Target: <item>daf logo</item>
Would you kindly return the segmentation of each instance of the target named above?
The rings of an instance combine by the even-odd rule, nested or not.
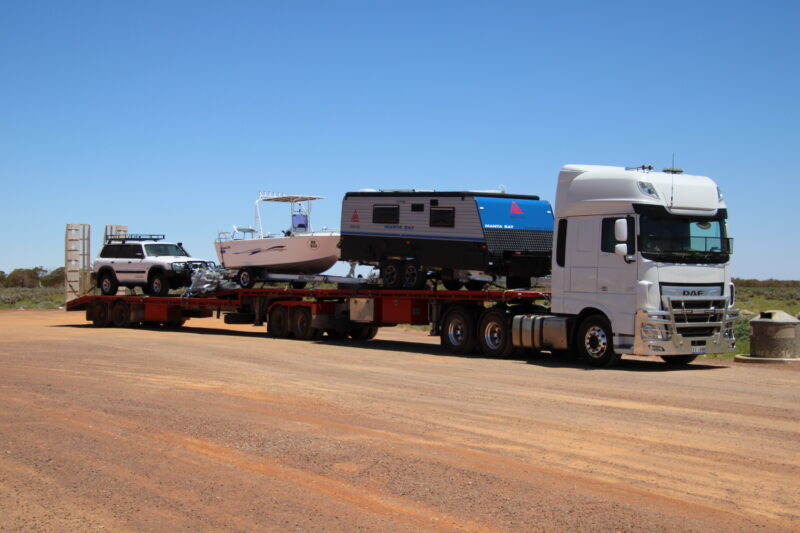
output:
[[[683,293],[684,296],[701,296],[705,294],[703,290],[684,290]]]

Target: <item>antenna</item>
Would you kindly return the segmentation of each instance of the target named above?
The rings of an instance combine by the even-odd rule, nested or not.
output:
[[[671,189],[670,208],[673,207],[674,203],[674,178],[675,174],[674,172],[669,174],[671,174]],[[672,164],[671,168],[675,170],[675,154],[673,151],[672,156]]]

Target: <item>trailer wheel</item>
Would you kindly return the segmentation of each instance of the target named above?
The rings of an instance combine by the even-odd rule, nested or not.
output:
[[[269,319],[267,325],[267,330],[270,335],[281,338],[286,338],[290,336],[290,330],[288,320],[287,307],[280,305],[276,305],[269,313]]]
[[[615,352],[613,345],[613,333],[609,322],[603,315],[595,314],[584,318],[580,325],[577,333],[576,344],[579,355],[585,361],[596,367],[611,368],[619,362],[621,356]]]
[[[130,314],[130,309],[127,303],[121,300],[114,303],[111,309],[111,321],[115,327],[128,327],[131,325]]]
[[[377,335],[378,329],[377,327],[369,326],[360,326],[351,331],[351,338],[354,340],[371,340]]]
[[[186,321],[186,319],[181,318],[179,319],[169,320],[163,323],[163,326],[168,329],[177,329],[182,328]]]
[[[97,284],[100,289],[102,294],[107,296],[116,294],[119,286],[117,279],[113,272],[105,270],[100,273]]]
[[[380,270],[382,280],[384,288],[391,289],[397,289],[401,288],[403,281],[401,262],[394,260],[389,260],[381,263]]]
[[[455,279],[450,279],[446,280],[442,280],[442,284],[446,290],[459,290],[465,285],[459,280]]]
[[[255,278],[252,272],[248,269],[244,269],[239,271],[236,277],[236,282],[243,288],[249,289],[253,287],[255,283]]]
[[[100,301],[93,303],[92,314],[92,323],[94,327],[106,327],[110,324],[109,315],[109,311],[108,307],[105,302]]]
[[[480,291],[485,289],[487,285],[487,282],[479,280],[468,280],[465,285],[467,290],[474,291]]]
[[[289,283],[293,290],[294,289],[304,289],[308,283],[304,281],[293,281]]]
[[[530,277],[518,276],[506,276],[506,289],[530,289],[531,283]]]
[[[679,356],[661,356],[662,360],[668,365],[672,367],[680,367],[687,366],[697,358],[697,355],[681,355]]]
[[[304,307],[295,307],[292,313],[292,332],[295,338],[303,340],[311,339],[315,333],[315,328],[311,327],[312,319],[310,310]]]
[[[402,271],[402,288],[410,290],[419,290],[425,286],[427,279],[425,269],[424,271],[416,261],[408,261],[403,264]]]
[[[440,332],[441,343],[447,350],[453,353],[467,354],[473,352],[475,347],[475,331],[473,314],[467,309],[461,306],[455,306],[449,310],[443,319],[441,325],[441,334]]]
[[[169,292],[169,285],[165,273],[160,271],[156,271],[151,273],[148,279],[146,290],[147,293],[152,296],[166,296]]]
[[[513,353],[514,349],[511,339],[511,329],[509,320],[505,312],[502,309],[493,308],[485,310],[480,319],[477,331],[477,340],[483,354],[489,357],[508,357]]]

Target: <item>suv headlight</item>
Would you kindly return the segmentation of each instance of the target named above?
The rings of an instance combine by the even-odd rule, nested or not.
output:
[[[173,262],[175,263],[171,263],[171,266],[172,270],[176,271],[185,270],[187,266],[187,263],[183,262]]]

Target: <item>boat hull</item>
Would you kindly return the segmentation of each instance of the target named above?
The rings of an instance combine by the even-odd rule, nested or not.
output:
[[[340,238],[339,233],[316,233],[298,234],[287,237],[272,237],[257,239],[216,241],[215,248],[220,264],[224,267],[230,269],[261,268],[273,273],[318,274],[328,269],[338,261],[340,256],[339,242]]]

